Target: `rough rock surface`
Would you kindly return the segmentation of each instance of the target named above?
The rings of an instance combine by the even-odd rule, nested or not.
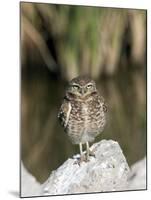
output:
[[[51,195],[59,194],[91,192],[111,191],[128,190],[135,190],[146,189],[146,158],[139,161],[132,165],[130,171],[125,159],[119,146],[118,143],[110,140],[108,141],[105,140],[93,145],[91,149],[95,150],[96,158],[91,157],[90,162],[86,163],[82,163],[80,167],[74,163],[79,155],[75,156],[74,159],[69,159],[61,166],[57,170],[53,171],[47,181],[43,184],[38,183],[36,179],[27,171],[23,164],[21,164],[21,197],[38,196],[42,196],[46,194]],[[128,181],[126,180],[128,176]]]
[[[144,189],[142,190],[146,189],[147,185],[146,187],[146,156],[145,158],[137,162],[133,165],[132,165],[130,173],[128,179],[128,189],[131,190],[140,190]]]
[[[90,162],[82,162],[80,166],[76,163],[78,155],[77,154],[74,158],[70,158],[62,165],[56,170],[51,173],[48,179],[42,186],[41,195],[58,195],[62,194],[85,193],[97,192],[112,191],[119,191],[127,189],[127,180],[129,172],[129,168],[125,158],[119,145],[117,142],[110,140],[103,140],[99,142],[92,145],[91,150],[95,153],[95,157],[90,157]]]

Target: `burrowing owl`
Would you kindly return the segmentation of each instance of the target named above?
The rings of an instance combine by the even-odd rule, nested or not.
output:
[[[64,128],[70,139],[73,144],[79,144],[80,150],[81,159],[82,161],[84,157],[87,161],[89,160],[89,156],[92,152],[89,149],[89,142],[92,142],[95,138],[103,129],[105,125],[106,120],[105,118],[106,106],[103,99],[99,94],[96,88],[96,84],[93,80],[86,76],[80,76],[75,78],[70,81],[66,91],[66,93],[58,115],[62,125]],[[83,155],[82,144],[86,143],[86,157],[84,154]]]

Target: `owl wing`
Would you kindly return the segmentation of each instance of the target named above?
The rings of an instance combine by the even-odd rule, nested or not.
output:
[[[103,111],[106,112],[108,111],[106,103],[104,101],[103,106]]]
[[[61,124],[65,129],[68,123],[69,118],[72,106],[71,108],[71,104],[68,100],[64,99],[59,112],[58,115],[59,121],[60,119]]]

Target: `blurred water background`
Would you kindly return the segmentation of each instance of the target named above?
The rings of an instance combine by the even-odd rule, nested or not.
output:
[[[104,131],[96,138],[96,142],[102,139],[112,139],[118,141],[130,166],[137,161],[146,155],[146,61],[146,20],[147,14],[145,10],[125,9],[60,5],[33,3],[21,3],[21,106],[21,158],[25,166],[41,183],[45,181],[49,175],[51,171],[58,167],[69,157],[79,152],[78,146],[72,145],[58,122],[57,115],[65,90],[67,82],[75,76],[87,73],[97,82],[98,89],[105,99],[108,106],[108,115],[107,124]]]

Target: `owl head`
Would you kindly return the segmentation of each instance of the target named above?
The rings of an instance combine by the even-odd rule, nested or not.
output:
[[[87,76],[79,76],[75,78],[70,81],[67,89],[67,92],[75,96],[82,97],[84,97],[93,93],[96,92],[96,85],[94,81],[90,78]]]

